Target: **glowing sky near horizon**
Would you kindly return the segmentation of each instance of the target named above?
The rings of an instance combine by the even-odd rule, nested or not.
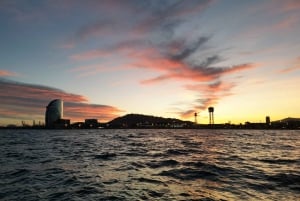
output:
[[[208,106],[215,107],[215,123],[263,122],[266,116],[270,116],[272,121],[288,117],[300,117],[300,36],[300,1],[296,0],[184,0],[85,0],[65,0],[37,1],[1,0],[0,8],[0,125],[25,121],[44,121],[45,106],[53,99],[60,98],[64,100],[64,117],[76,121],[82,121],[86,118],[97,118],[101,123],[128,113],[135,113],[177,118],[194,121],[194,112],[198,112],[198,123],[208,123]]]

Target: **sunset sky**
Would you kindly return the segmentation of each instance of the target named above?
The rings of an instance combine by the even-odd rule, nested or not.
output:
[[[300,117],[300,0],[154,0],[34,0],[0,0],[0,125],[19,124],[23,120],[31,124],[33,120],[44,122],[45,108],[50,101],[58,98],[64,100],[64,118],[70,118],[72,122],[81,121],[87,118],[97,118],[101,123],[128,113],[134,113],[176,118],[194,121],[194,112],[198,112],[198,123],[208,123],[208,106],[215,107],[215,123],[224,123],[265,122],[265,116],[271,116],[271,121],[289,117]]]

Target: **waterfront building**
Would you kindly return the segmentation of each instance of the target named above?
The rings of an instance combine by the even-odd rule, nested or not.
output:
[[[55,128],[55,124],[61,119],[63,118],[63,101],[60,99],[55,99],[50,102],[46,108],[46,112],[45,117],[46,128]]]

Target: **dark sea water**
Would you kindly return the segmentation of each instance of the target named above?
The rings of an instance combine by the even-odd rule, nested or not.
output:
[[[0,130],[0,200],[134,200],[201,200],[205,201],[220,200],[300,200],[300,131],[278,130],[106,130]]]

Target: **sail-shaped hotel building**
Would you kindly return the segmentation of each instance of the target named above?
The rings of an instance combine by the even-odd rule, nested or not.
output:
[[[45,119],[46,127],[49,128],[53,128],[55,127],[55,123],[59,121],[59,120],[63,118],[63,100],[59,99],[54,99],[56,100],[52,100],[48,105],[46,109]]]

